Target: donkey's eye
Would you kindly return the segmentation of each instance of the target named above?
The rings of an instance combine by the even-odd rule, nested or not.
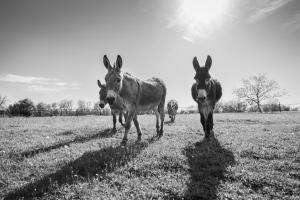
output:
[[[116,79],[117,83],[120,83],[121,79],[117,79],[117,81]]]

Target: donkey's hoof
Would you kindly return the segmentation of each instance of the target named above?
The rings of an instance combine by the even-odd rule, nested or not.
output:
[[[161,131],[157,132],[157,136],[160,137],[164,136],[163,135],[163,130],[159,130]]]

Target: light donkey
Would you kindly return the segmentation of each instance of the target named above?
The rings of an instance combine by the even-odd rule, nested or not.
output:
[[[122,145],[126,144],[128,139],[127,137],[132,121],[133,121],[135,125],[137,130],[138,140],[142,140],[141,139],[142,132],[141,132],[137,116],[138,112],[144,111],[153,110],[156,116],[156,129],[158,137],[163,135],[163,127],[165,114],[164,109],[166,94],[166,87],[164,83],[161,79],[157,78],[153,78],[146,80],[142,80],[127,73],[121,71],[122,65],[122,59],[120,55],[118,55],[114,67],[112,67],[109,60],[105,54],[103,58],[104,65],[108,71],[105,77],[106,84],[107,90],[107,95],[106,99],[111,106],[120,96],[124,101],[124,103],[127,114],[125,121],[125,131],[123,139],[121,143]],[[159,119],[160,121],[160,127],[159,124]]]

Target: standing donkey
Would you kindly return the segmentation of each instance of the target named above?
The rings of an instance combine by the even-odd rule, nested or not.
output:
[[[193,61],[193,65],[196,72],[194,79],[197,81],[193,85],[191,89],[192,96],[194,100],[198,103],[198,108],[201,118],[201,123],[203,127],[205,134],[205,138],[209,138],[210,134],[213,129],[213,112],[216,102],[221,98],[222,94],[222,89],[220,83],[216,80],[211,78],[209,71],[212,64],[212,59],[208,54],[206,61],[205,66],[201,68],[198,62],[197,57],[194,57]]]
[[[111,113],[113,117],[113,127],[112,131],[115,132],[116,130],[116,115],[119,115],[119,121],[123,127],[124,125],[122,120],[122,116],[125,112],[125,108],[124,103],[121,98],[118,98],[115,102],[115,103],[110,105]],[[99,106],[100,108],[104,108],[104,107],[107,103],[106,96],[107,98],[107,89],[105,84],[100,84],[102,83],[98,80],[97,82],[100,89],[99,93],[99,97],[100,101]]]
[[[177,115],[178,106],[178,102],[175,100],[174,99],[170,100],[167,104],[167,109],[169,116],[169,117],[172,123],[173,122],[175,121],[176,113]]]
[[[133,121],[136,127],[138,136],[138,140],[141,140],[141,135],[142,135],[137,117],[138,112],[143,111],[153,110],[156,116],[156,129],[158,137],[163,135],[163,127],[165,114],[164,109],[166,94],[166,87],[163,81],[157,78],[153,78],[146,80],[141,80],[135,77],[128,73],[121,72],[122,64],[122,59],[120,55],[117,56],[117,60],[113,68],[111,65],[106,55],[104,55],[103,59],[104,65],[108,71],[105,77],[106,84],[107,90],[107,95],[106,99],[111,106],[120,96],[124,101],[124,103],[127,114],[125,121],[125,131],[123,139],[121,144],[125,145],[127,141],[127,137],[132,121]],[[159,117],[160,119],[160,128],[159,125]]]

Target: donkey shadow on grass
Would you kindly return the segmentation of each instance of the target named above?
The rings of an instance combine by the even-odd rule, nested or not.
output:
[[[21,161],[22,160],[25,158],[33,157],[34,156],[41,153],[48,152],[52,150],[60,148],[66,146],[68,146],[73,143],[83,143],[94,139],[101,138],[107,138],[112,136],[117,133],[120,129],[113,131],[109,128],[98,132],[95,134],[81,136],[79,135],[74,138],[74,139],[61,142],[53,144],[50,146],[36,148],[18,153],[14,153],[10,154],[10,158],[14,158]],[[74,133],[71,131],[64,131],[64,132],[57,134],[60,135],[70,135]]]
[[[143,141],[131,143],[126,146],[107,147],[102,149],[98,151],[93,151],[85,153],[79,158],[65,165],[60,169],[54,173],[46,176],[34,182],[28,184],[22,187],[8,193],[3,199],[29,199],[43,197],[46,193],[50,194],[54,192],[56,186],[61,186],[64,184],[72,184],[77,182],[75,181],[85,181],[90,179],[94,177],[105,177],[107,173],[111,172],[120,167],[125,165],[136,157],[142,150],[146,148],[151,144],[160,139],[159,137],[153,137]]]
[[[208,139],[203,139],[202,141],[198,142],[191,146],[188,146],[184,151],[188,159],[188,163],[190,167],[191,178],[188,184],[188,189],[185,194],[184,199],[217,199],[217,188],[221,181],[225,179],[226,168],[230,165],[234,164],[234,156],[232,152],[222,147],[217,139],[213,135]]]
[[[169,121],[165,121],[164,124],[168,125],[172,125],[176,123],[175,122],[170,120]]]

